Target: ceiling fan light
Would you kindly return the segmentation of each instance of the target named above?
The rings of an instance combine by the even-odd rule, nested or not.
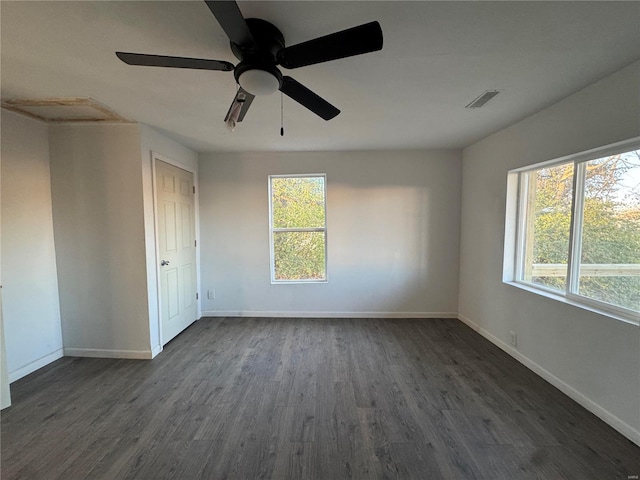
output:
[[[245,91],[255,96],[266,95],[276,92],[280,86],[280,82],[278,78],[268,71],[257,69],[250,69],[241,73],[238,78],[238,82]]]

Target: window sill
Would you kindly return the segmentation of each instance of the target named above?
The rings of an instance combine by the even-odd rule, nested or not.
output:
[[[324,279],[326,280],[280,280],[282,281],[272,280],[271,283],[273,285],[289,285],[296,284],[294,285],[316,284],[327,284],[328,280]]]
[[[608,317],[631,325],[638,326],[640,322],[638,316],[635,318],[623,315],[587,304],[567,297],[561,294],[557,294],[545,289],[537,288],[531,285],[515,281],[502,281],[506,284],[551,299],[594,313]]]

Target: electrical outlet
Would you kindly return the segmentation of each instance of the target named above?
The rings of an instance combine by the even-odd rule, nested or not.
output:
[[[214,300],[215,298],[215,290],[213,289],[209,289],[207,292],[207,298],[211,300]]]
[[[517,336],[515,332],[514,331],[510,331],[511,345],[515,347],[516,345],[517,347]]]

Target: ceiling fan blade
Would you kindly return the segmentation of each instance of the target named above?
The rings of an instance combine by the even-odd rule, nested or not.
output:
[[[240,87],[225,116],[224,121],[227,122],[234,106],[239,99],[242,98],[241,95],[244,95],[244,99],[237,121],[240,122],[243,120],[255,96],[247,92]]]
[[[221,26],[232,43],[242,47],[249,48],[255,45],[255,41],[243,16],[236,2],[228,0],[219,0],[219,1],[205,0],[206,4]]]
[[[208,70],[225,71],[233,71],[234,65],[229,62],[214,60],[167,56],[134,53],[122,52],[116,52],[117,57],[125,63],[131,65],[165,67]]]
[[[325,120],[330,120],[339,114],[341,111],[300,83],[288,76],[283,76],[282,83],[280,91],[316,114]]]
[[[375,51],[382,49],[383,43],[382,31],[379,23],[375,21],[331,34],[285,48],[278,52],[278,61],[283,67],[291,69]]]
[[[255,96],[245,91],[241,88],[240,87],[240,92],[244,93],[245,97],[245,101],[241,110],[238,120],[238,122],[242,122],[251,104],[255,97]]]

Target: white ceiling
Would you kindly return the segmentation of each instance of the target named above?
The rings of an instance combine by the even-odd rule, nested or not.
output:
[[[1,98],[91,97],[123,115],[159,129],[197,151],[342,150],[461,148],[537,111],[640,58],[640,2],[483,2],[322,1],[238,2],[244,16],[264,18],[281,28],[287,46],[373,20],[381,22],[385,45],[380,52],[297,69],[284,71],[342,110],[338,117],[326,122],[284,96],[285,137],[280,137],[280,94],[255,99],[245,119],[232,134],[222,121],[236,91],[232,73],[128,66],[116,58],[115,50],[236,61],[229,48],[227,37],[202,1],[172,1],[1,2]],[[500,89],[501,93],[481,109],[472,110],[463,108],[486,89]]]

